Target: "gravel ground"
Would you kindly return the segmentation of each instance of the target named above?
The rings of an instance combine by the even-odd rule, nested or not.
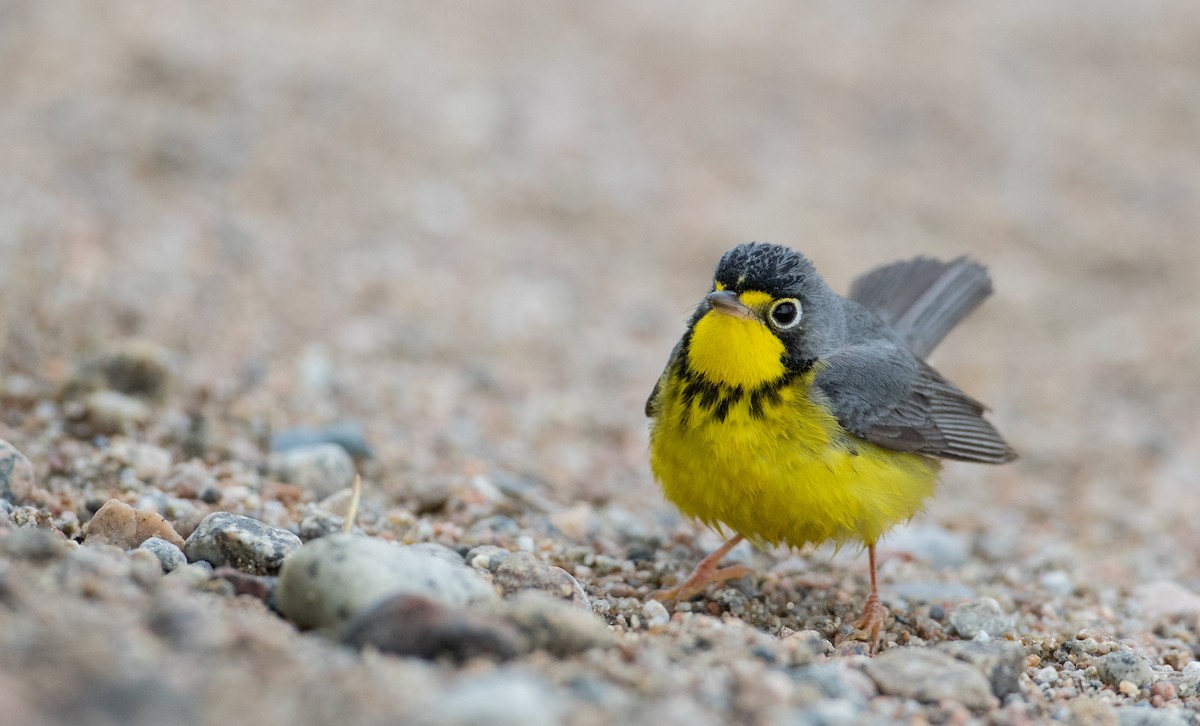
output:
[[[1200,723],[1200,366],[1200,90],[1200,6],[1180,0],[1149,3],[858,4],[524,3],[520,5],[112,2],[10,0],[0,6],[0,586],[0,721],[16,724],[478,724]],[[1000,469],[948,464],[937,501],[881,544],[880,580],[889,615],[881,654],[845,637],[868,591],[862,552],[734,550],[754,575],[665,608],[646,595],[681,578],[720,538],[680,518],[649,477],[643,402],[722,250],[756,238],[801,248],[839,290],[867,267],[914,254],[970,255],[990,265],[998,292],[934,357],[937,367],[983,401],[1023,458]],[[340,535],[356,471],[365,488],[352,535]]]

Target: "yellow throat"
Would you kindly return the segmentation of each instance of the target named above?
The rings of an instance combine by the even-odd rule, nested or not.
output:
[[[714,307],[695,324],[688,349],[688,360],[692,369],[710,381],[749,390],[779,378],[787,372],[783,361],[787,351],[779,338],[759,319],[748,319],[729,314]],[[747,291],[740,296],[741,302],[754,310],[759,311],[771,302],[770,296],[763,292]]]

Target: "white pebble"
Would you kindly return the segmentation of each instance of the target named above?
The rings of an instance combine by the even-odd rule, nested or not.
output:
[[[668,624],[670,616],[666,608],[661,602],[652,599],[645,602],[642,608],[642,616],[648,628],[653,628],[662,627]]]
[[[519,551],[531,553],[534,551],[534,542],[533,538],[527,535],[520,535],[516,541],[517,547]]]

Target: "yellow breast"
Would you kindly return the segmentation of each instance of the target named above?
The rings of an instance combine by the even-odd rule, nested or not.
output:
[[[888,529],[919,511],[935,489],[939,465],[935,460],[915,454],[890,451],[853,436],[841,428],[834,415],[810,394],[816,368],[801,375],[789,374],[781,361],[782,343],[760,323],[710,313],[695,326],[684,366],[664,377],[658,395],[657,415],[651,425],[651,467],[665,494],[683,513],[718,529],[727,528],[761,544],[783,544],[795,547],[828,541],[873,543]],[[741,326],[741,346],[716,346],[717,339],[729,340],[730,326]],[[775,343],[757,337],[756,325]]]

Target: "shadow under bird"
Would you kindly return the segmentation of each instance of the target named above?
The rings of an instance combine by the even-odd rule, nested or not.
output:
[[[962,391],[923,360],[939,342],[992,292],[986,268],[963,257],[947,262],[923,257],[886,265],[857,278],[847,299],[834,292],[801,253],[776,244],[748,243],[729,250],[717,264],[711,291],[702,299],[649,398],[651,467],[667,498],[686,515],[734,536],[699,563],[693,573],[676,587],[655,593],[659,599],[688,598],[703,591],[709,583],[746,575],[743,565],[717,568],[719,561],[744,538],[761,546],[861,542],[869,552],[871,592],[856,627],[875,650],[880,639],[884,614],[875,577],[875,544],[886,531],[920,511],[936,489],[941,458],[998,465],[1016,459],[1016,453],[984,416],[985,406]]]

